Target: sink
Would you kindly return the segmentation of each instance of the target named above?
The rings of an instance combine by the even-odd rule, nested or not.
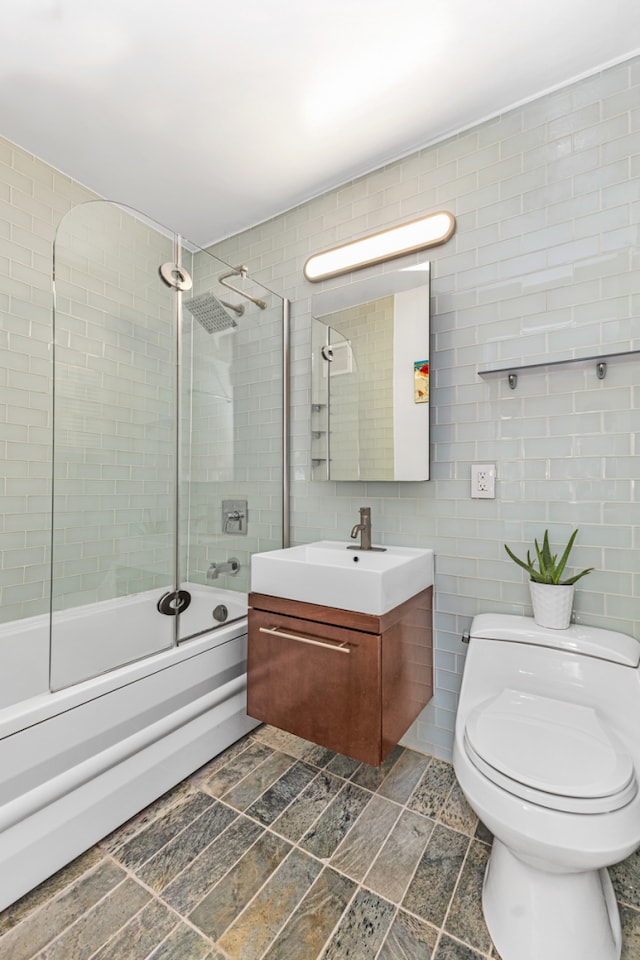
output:
[[[375,615],[381,615],[433,584],[434,563],[432,549],[389,546],[382,552],[347,549],[349,544],[339,541],[319,541],[308,544],[253,555],[251,559],[251,589],[255,592],[289,599]]]

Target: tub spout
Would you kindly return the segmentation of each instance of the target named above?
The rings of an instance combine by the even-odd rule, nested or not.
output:
[[[209,580],[217,579],[221,574],[230,574],[233,576],[237,575],[240,569],[240,563],[236,558],[232,558],[227,561],[220,563],[212,562],[207,570],[206,577]]]

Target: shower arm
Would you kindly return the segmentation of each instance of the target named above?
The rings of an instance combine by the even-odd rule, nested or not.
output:
[[[226,282],[228,278],[238,276],[245,280],[248,274],[247,266],[241,265],[222,275],[218,279],[219,283],[239,295],[244,297],[255,304],[261,309],[266,309],[267,305],[263,300],[253,297],[230,283]]]

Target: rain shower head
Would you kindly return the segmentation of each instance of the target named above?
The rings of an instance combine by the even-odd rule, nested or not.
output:
[[[240,305],[235,306],[219,300],[210,293],[206,293],[184,301],[184,306],[209,334],[233,328],[237,326],[236,320],[228,314],[227,309],[233,310],[240,317],[244,312],[244,306]]]

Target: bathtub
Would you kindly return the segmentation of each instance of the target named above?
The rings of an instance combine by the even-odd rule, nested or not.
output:
[[[136,638],[127,640],[129,630],[122,627],[122,601],[111,601],[69,611],[69,631],[55,635],[63,615],[57,615],[54,627],[54,668],[65,687],[52,693],[42,686],[44,669],[39,654],[48,659],[48,616],[14,624],[12,643],[10,625],[4,625],[0,633],[0,683],[7,684],[6,665],[11,664],[21,700],[0,707],[0,910],[6,907],[257,725],[246,713],[246,596],[232,591],[185,585],[193,595],[189,629],[205,629],[193,638],[155,654],[148,654],[149,639],[159,630],[162,645],[176,618],[159,615],[155,606],[163,590],[126,599],[128,625],[135,625]],[[92,647],[97,654],[112,640],[110,655],[100,661],[101,676],[65,685],[72,671],[64,670],[79,652],[84,670]],[[211,630],[212,610],[221,603],[229,609],[226,622]],[[116,650],[132,660],[126,666],[109,667]],[[114,637],[115,611],[120,613]]]

